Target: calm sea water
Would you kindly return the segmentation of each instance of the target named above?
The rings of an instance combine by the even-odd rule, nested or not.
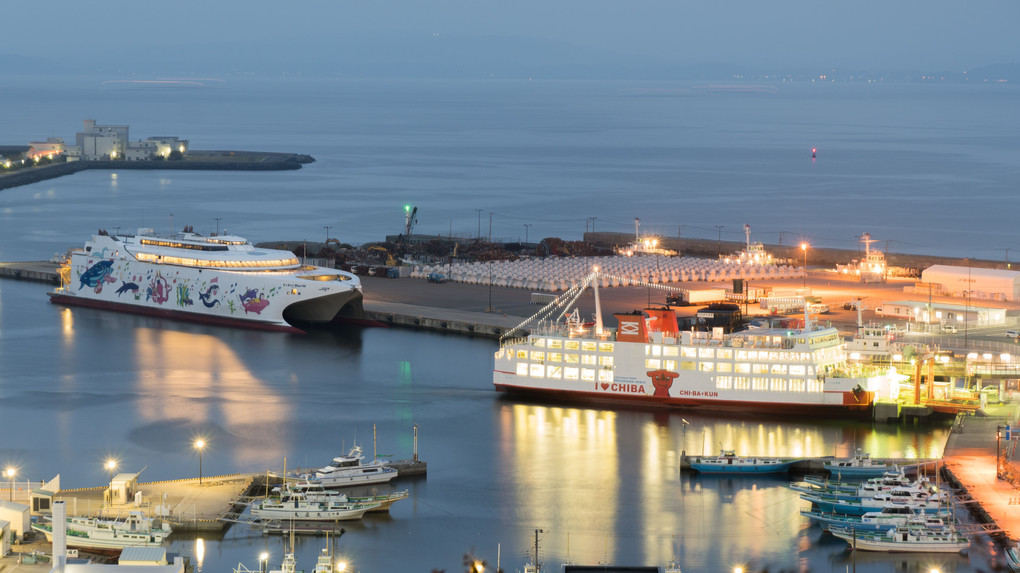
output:
[[[364,82],[343,80],[234,78],[213,89],[162,91],[102,90],[99,77],[61,81],[17,80],[4,88],[5,101],[24,112],[11,117],[3,144],[74,133],[86,117],[108,124],[131,124],[134,138],[168,134],[189,138],[194,148],[283,150],[312,154],[319,161],[293,173],[93,172],[0,192],[0,260],[40,259],[80,243],[97,228],[169,227],[216,225],[258,241],[331,236],[357,244],[400,231],[404,203],[419,205],[421,232],[487,234],[491,210],[494,237],[545,236],[579,238],[590,216],[600,230],[628,230],[635,215],[650,229],[714,237],[716,221],[730,239],[745,221],[766,240],[781,230],[842,246],[862,232],[903,245],[971,253],[1008,246],[1011,211],[988,206],[1011,201],[1018,161],[1013,90],[999,86],[924,88],[916,86],[796,86],[768,94],[722,93],[694,86],[512,82]],[[420,427],[420,453],[430,466],[428,479],[401,481],[413,497],[394,506],[390,515],[347,526],[341,545],[359,571],[458,571],[467,551],[511,571],[521,567],[540,527],[542,560],[549,566],[563,562],[663,564],[676,554],[686,571],[717,571],[741,563],[755,569],[813,571],[851,569],[844,546],[798,516],[803,503],[778,480],[691,478],[677,473],[678,455],[734,447],[741,453],[843,456],[859,446],[877,456],[938,456],[947,436],[945,427],[897,426],[552,406],[501,399],[490,389],[494,342],[383,328],[297,336],[198,326],[47,304],[44,285],[0,280],[0,418],[12,432],[0,445],[0,462],[35,480],[60,474],[64,488],[99,485],[107,478],[101,462],[112,455],[147,481],[195,476],[199,462],[189,444],[200,434],[211,442],[202,462],[205,475],[324,464],[356,440],[371,451],[373,424],[379,432],[379,453],[409,458],[413,424]],[[242,561],[256,568],[258,552],[268,549],[278,564],[284,540],[233,527],[223,539],[206,540],[202,571],[225,571]],[[928,557],[857,557],[861,571],[927,571]],[[987,569],[989,553],[980,543],[969,555],[939,558],[942,572]],[[299,539],[298,568],[310,569],[324,539]],[[172,548],[197,559],[194,540],[181,534]],[[954,222],[953,242],[942,226]]]

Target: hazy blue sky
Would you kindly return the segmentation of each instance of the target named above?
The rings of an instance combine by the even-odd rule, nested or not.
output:
[[[559,64],[632,63],[684,65],[714,63],[769,67],[835,66],[845,68],[899,68],[952,70],[1018,61],[1020,2],[1016,0],[839,1],[687,0],[541,0],[422,0],[376,1],[320,0],[289,2],[257,0],[176,0],[169,2],[106,0],[99,2],[61,2],[43,11],[36,3],[4,2],[5,27],[0,52],[79,62],[110,70],[154,64],[190,69],[225,67],[246,70],[289,61],[308,68],[416,60],[445,63],[511,60]]]

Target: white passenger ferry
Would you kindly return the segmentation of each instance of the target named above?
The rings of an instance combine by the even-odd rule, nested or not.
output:
[[[565,400],[678,407],[698,407],[716,410],[778,411],[821,416],[836,414],[867,414],[877,395],[890,395],[897,373],[847,364],[842,340],[836,328],[807,328],[799,330],[760,329],[724,334],[720,328],[712,331],[680,331],[672,309],[650,309],[630,314],[616,314],[618,329],[603,328],[595,272],[519,327],[531,326],[527,337],[509,338],[517,329],[508,332],[495,355],[493,382],[496,390]],[[594,285],[596,316],[593,324],[582,323],[570,310],[587,286]]]
[[[332,269],[304,265],[289,251],[257,248],[243,238],[233,235],[203,236],[186,227],[184,232],[159,237],[150,229],[141,229],[134,235],[112,235],[100,230],[83,248],[72,251],[69,260],[61,270],[61,287],[49,294],[54,303],[102,308],[202,322],[291,331],[310,325],[329,323],[337,318],[361,319],[363,315],[361,282],[356,275]]]

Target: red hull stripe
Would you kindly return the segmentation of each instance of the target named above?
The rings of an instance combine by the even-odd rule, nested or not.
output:
[[[50,293],[50,299],[51,303],[116,311],[197,323],[224,326],[239,327],[251,329],[297,333],[305,333],[300,329],[287,325],[280,325],[240,319],[205,315],[158,308],[145,307],[136,305],[122,304],[64,295],[56,293]]]
[[[808,404],[710,400],[701,400],[689,398],[640,396],[581,391],[552,389],[541,389],[500,384],[494,384],[495,389],[501,392],[549,399],[557,401],[625,405],[639,405],[645,407],[680,408],[696,408],[708,410],[792,414],[821,417],[837,413],[850,413],[863,416],[870,412],[871,404]]]

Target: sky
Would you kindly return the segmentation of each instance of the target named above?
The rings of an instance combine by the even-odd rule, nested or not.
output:
[[[857,0],[853,2],[785,0],[614,0],[311,0],[288,2],[257,0],[176,0],[172,2],[140,2],[136,0],[105,0],[101,2],[59,2],[43,14],[36,3],[12,2],[4,4],[4,20],[23,24],[5,27],[0,52],[102,69],[146,71],[197,70],[225,71],[287,66],[309,70],[398,63],[429,66],[503,62],[534,65],[686,66],[716,64],[768,68],[830,67],[867,69],[892,68],[954,70],[1018,61],[1020,4],[1017,0],[927,0]]]

